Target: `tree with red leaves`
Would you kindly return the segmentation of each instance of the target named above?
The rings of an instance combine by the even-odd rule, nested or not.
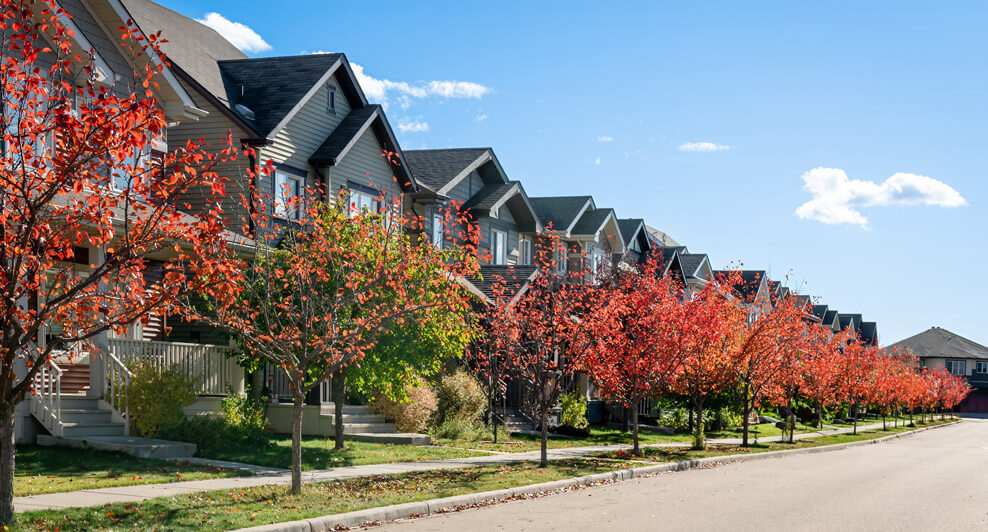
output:
[[[682,290],[671,278],[661,276],[655,260],[650,258],[637,270],[616,272],[613,277],[614,286],[600,288],[594,297],[601,305],[588,315],[579,331],[585,335],[586,350],[577,358],[578,369],[586,371],[604,398],[620,404],[631,412],[634,456],[640,456],[638,429],[638,407],[641,402],[655,396],[668,387],[683,362],[676,356],[682,352],[669,348],[670,324],[666,317],[670,309],[681,304]]]
[[[301,491],[301,430],[305,396],[328,378],[359,362],[394,325],[431,312],[466,314],[469,310],[468,296],[457,279],[476,272],[476,235],[471,246],[450,246],[441,250],[414,236],[418,220],[398,216],[402,198],[381,199],[381,211],[356,211],[343,191],[333,205],[314,200],[305,205],[305,198],[319,198],[321,191],[310,190],[292,199],[288,208],[300,212],[294,225],[282,228],[262,211],[256,218],[258,245],[242,264],[243,275],[239,295],[232,303],[212,305],[200,318],[238,337],[250,363],[276,365],[286,376],[293,401],[291,487],[294,494]],[[337,420],[341,420],[342,398],[336,395]],[[337,422],[336,438],[339,445],[344,437]],[[255,204],[269,205],[264,197]]]
[[[148,60],[142,72],[134,72],[133,93],[124,96],[95,81],[94,65],[72,52],[71,31],[60,22],[66,14],[53,3],[0,1],[0,46],[4,51],[0,70],[0,133],[4,146],[0,162],[0,432],[0,523],[10,523],[13,517],[14,407],[36,391],[32,385],[54,355],[81,343],[99,355],[93,342],[110,331],[123,332],[128,326],[152,315],[178,312],[177,301],[188,292],[208,293],[220,300],[229,300],[229,282],[239,278],[233,261],[229,260],[218,199],[224,192],[224,180],[209,169],[219,160],[237,157],[233,148],[211,155],[193,144],[152,162],[149,147],[166,135],[167,120],[155,96],[162,65]],[[139,59],[161,54],[154,42],[134,31],[123,34],[123,42]],[[196,219],[182,213],[183,198],[194,186],[210,205]],[[149,275],[152,262],[161,269],[161,275]]]
[[[836,396],[839,401],[847,403],[849,412],[854,419],[853,433],[856,434],[859,415],[857,408],[868,398],[870,383],[869,377],[871,376],[878,353],[878,349],[856,340],[852,340],[839,350],[839,355],[836,360]]]
[[[821,333],[813,340],[809,344],[803,360],[799,386],[800,393],[812,402],[815,408],[818,428],[823,428],[823,411],[836,403],[838,358],[840,354],[840,348],[846,344],[847,334],[843,332],[834,334],[827,330],[821,328]]]
[[[505,279],[497,276],[493,281],[492,291],[493,297],[478,314],[479,331],[467,352],[467,363],[487,397],[488,409],[488,419],[493,431],[494,443],[498,442],[498,417],[497,406],[499,399],[503,399],[511,373],[511,353],[518,340],[518,331],[511,306],[513,302],[513,292],[508,289]]]

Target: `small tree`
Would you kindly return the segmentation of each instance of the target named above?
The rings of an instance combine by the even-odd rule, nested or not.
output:
[[[13,521],[14,435],[14,406],[37,391],[31,389],[37,375],[51,360],[53,354],[80,342],[87,343],[110,331],[124,332],[128,325],[174,310],[176,301],[186,292],[205,292],[221,299],[229,293],[228,284],[239,276],[226,255],[226,241],[217,200],[224,192],[224,181],[210,170],[214,163],[237,156],[231,148],[211,156],[191,142],[185,149],[151,160],[148,147],[166,134],[167,120],[155,97],[160,68],[147,58],[158,54],[155,35],[147,41],[134,30],[123,37],[145,68],[134,74],[135,93],[122,96],[96,82],[92,63],[74,54],[70,31],[61,23],[64,12],[51,2],[0,1],[0,44],[4,55],[0,67],[0,138],[4,144],[0,159],[0,524],[7,525]],[[182,213],[184,195],[194,188],[202,192],[207,206],[197,219]],[[160,261],[161,276],[147,275],[153,260]]]

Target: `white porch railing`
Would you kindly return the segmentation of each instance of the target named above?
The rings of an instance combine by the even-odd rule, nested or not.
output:
[[[31,403],[31,410],[33,415],[44,424],[51,434],[62,437],[63,427],[61,419],[61,377],[64,371],[53,361],[48,361],[35,376],[33,384],[33,395]]]
[[[235,374],[238,367],[235,362],[228,357],[234,351],[233,347],[202,344],[121,339],[109,339],[109,352],[125,364],[135,360],[149,361],[165,367],[176,366],[184,372],[189,378],[201,383],[200,395],[226,395],[228,385],[238,389],[237,383],[243,376]]]
[[[124,425],[124,435],[130,435],[129,416],[129,405],[125,395],[125,392],[130,383],[132,374],[121,360],[112,353],[108,353],[106,359],[106,391],[105,400],[110,406],[114,414],[122,418]]]

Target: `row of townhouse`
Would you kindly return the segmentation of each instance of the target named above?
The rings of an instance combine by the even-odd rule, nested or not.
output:
[[[166,151],[203,138],[218,151],[229,134],[237,144],[254,149],[255,156],[218,166],[217,173],[230,179],[223,207],[229,217],[230,240],[242,244],[256,206],[245,200],[254,189],[268,193],[272,203],[264,207],[289,223],[297,214],[283,207],[288,198],[315,189],[332,198],[343,189],[358,206],[375,208],[382,199],[402,198],[402,209],[423,219],[424,231],[438,247],[447,244],[441,210],[454,201],[480,231],[480,254],[490,257],[477,278],[466,281],[479,301],[490,301],[494,277],[511,276],[518,291],[536,271],[533,256],[540,237],[550,231],[565,244],[566,253],[556,259],[561,270],[596,269],[617,260],[633,262],[655,253],[669,274],[682,280],[688,293],[702,289],[717,273],[706,254],[694,253],[639,218],[619,218],[614,209],[598,206],[592,196],[529,197],[521,182],[510,178],[491,147],[402,151],[382,106],[369,103],[345,55],[338,53],[250,59],[211,28],[148,0],[59,0],[69,15],[65,22],[76,32],[79,51],[90,52],[107,82],[124,78],[113,73],[134,71],[141,59],[126,54],[114,34],[131,20],[146,34],[161,32],[168,41],[161,46],[169,61],[156,95],[172,121],[166,136],[152,149]],[[123,361],[152,358],[179,365],[202,382],[202,396],[188,413],[216,411],[226,391],[244,392],[247,377],[230,355],[231,339],[209,329],[159,316],[120,335],[108,334],[95,340],[98,348]],[[36,435],[69,439],[123,436],[124,422],[104,399],[108,368],[105,356],[83,357],[63,369],[60,401],[67,406],[65,416],[54,421],[22,408],[17,440],[32,441]],[[860,314],[842,314],[823,305],[812,305],[812,314],[822,325],[836,331],[852,329],[869,342],[878,342],[875,322],[863,322]],[[310,395],[303,428],[309,434],[332,435],[333,423],[328,385]],[[744,289],[765,302],[781,297],[799,297],[761,271],[744,271]],[[345,429],[359,438],[373,439],[376,432],[393,432],[392,426],[358,406],[344,412],[354,421]],[[287,388],[274,371],[256,373],[254,384],[265,387],[270,395],[287,399]],[[288,405],[270,405],[268,415],[276,429],[288,432],[290,417]],[[186,198],[191,216],[205,206],[197,193]],[[256,171],[269,165],[275,169],[270,175]],[[591,386],[583,380],[581,389],[591,396]],[[123,83],[117,90],[133,90]]]

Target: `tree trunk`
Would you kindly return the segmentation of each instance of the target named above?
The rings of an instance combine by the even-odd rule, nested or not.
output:
[[[540,468],[545,468],[548,464],[547,449],[548,427],[548,419],[549,415],[548,411],[548,407],[542,409],[541,416],[541,443]]]
[[[817,426],[819,429],[823,429],[822,422],[823,408],[821,403],[818,403],[817,408]]]
[[[853,417],[854,421],[853,428],[853,434],[856,435],[857,433],[858,418],[857,417],[856,405],[852,404],[849,410],[853,408]]]
[[[791,397],[786,403],[785,409],[786,413],[786,420],[783,429],[783,439],[786,440],[786,432],[788,432],[788,443],[794,443],[794,435],[795,417],[793,411]]]
[[[334,441],[335,439],[334,449],[341,450],[345,448],[344,434],[343,411],[345,396],[345,373],[341,370],[335,373],[333,379],[334,425]]]
[[[883,431],[887,431],[887,426],[886,413],[883,409]]]
[[[694,411],[692,407],[687,409],[688,411],[688,431],[692,434],[694,431]]]
[[[749,445],[750,415],[754,405],[749,405],[749,398],[748,387],[745,385],[742,399],[743,403],[743,417],[742,426],[743,430],[742,439],[742,446],[746,447]]]
[[[2,441],[0,445],[0,499],[0,524],[4,525],[5,529],[13,524],[14,519],[13,496],[13,487],[15,460],[14,425],[14,410],[12,406],[0,414],[0,437]]]
[[[633,438],[633,453],[636,458],[641,456],[639,441],[639,431],[638,408],[639,401],[635,401],[632,407],[633,409],[631,413],[632,430]]]
[[[627,407],[622,407],[623,414],[622,418],[622,431],[625,433],[629,432],[630,424],[630,417],[631,413]]]
[[[497,394],[495,391],[492,395],[491,404],[491,412],[493,431],[493,440],[496,445],[498,442],[498,426],[497,403]],[[494,386],[497,386],[496,382]]]
[[[302,485],[301,456],[301,444],[302,418],[304,410],[304,394],[295,391],[293,399],[292,436],[291,469],[291,493],[296,494],[301,493]]]
[[[693,449],[698,450],[702,450],[705,448],[704,433],[704,426],[702,414],[703,412],[703,399],[694,401],[695,413],[695,423],[693,433]]]

